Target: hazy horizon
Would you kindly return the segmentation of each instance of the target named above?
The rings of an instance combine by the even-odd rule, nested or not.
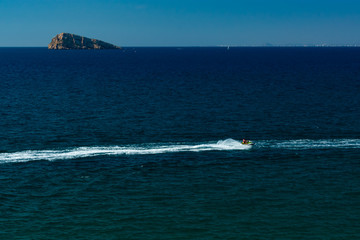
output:
[[[119,46],[122,48],[343,48],[360,47],[360,44],[348,45],[326,45],[322,44],[316,45],[295,45],[297,44],[291,45],[269,45],[266,44],[262,45],[242,45],[244,46],[236,45],[219,45],[197,46],[170,46],[172,45],[166,46]],[[0,48],[48,48],[48,46],[0,46]]]

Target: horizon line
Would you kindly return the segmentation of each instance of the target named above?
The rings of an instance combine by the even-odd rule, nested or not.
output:
[[[180,46],[182,45],[175,46],[177,45],[169,46],[119,46],[122,48],[205,48],[209,47],[230,48],[237,48],[248,47],[248,48],[255,47],[253,48],[260,47],[265,48],[286,47],[316,47],[323,48],[330,47],[328,48],[335,47],[360,47],[360,44],[355,44],[335,45],[318,44],[310,45],[312,44],[308,44],[300,45],[302,44],[286,45],[225,45],[221,44],[223,45],[212,45],[200,46],[196,45],[192,46]],[[46,46],[0,46],[0,48],[49,48]]]

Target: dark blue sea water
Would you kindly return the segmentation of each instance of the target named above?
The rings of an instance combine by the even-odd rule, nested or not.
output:
[[[0,239],[290,239],[360,239],[360,48],[232,48],[126,48],[116,51],[52,51],[45,48],[0,48]],[[253,147],[240,144],[243,138],[250,139],[256,143]]]

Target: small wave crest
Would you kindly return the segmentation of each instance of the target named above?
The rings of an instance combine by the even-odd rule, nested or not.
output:
[[[221,140],[217,142],[212,142],[197,144],[185,144],[177,143],[169,144],[152,144],[132,145],[124,146],[94,147],[85,147],[71,148],[59,150],[31,150],[9,153],[0,153],[0,163],[15,162],[23,162],[41,160],[45,160],[52,161],[56,160],[73,159],[89,157],[102,156],[131,155],[158,154],[166,153],[187,152],[216,151],[246,150],[252,147],[248,145],[242,145],[241,142],[231,139],[227,139],[225,140]]]

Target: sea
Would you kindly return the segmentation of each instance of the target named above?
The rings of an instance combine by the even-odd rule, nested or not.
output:
[[[42,240],[84,239],[88,240],[137,239],[257,239],[261,240],[276,239],[360,239],[360,48],[349,47],[126,47],[120,50],[49,50],[45,48],[0,48],[0,239]],[[242,139],[251,140],[255,145],[242,145]]]

